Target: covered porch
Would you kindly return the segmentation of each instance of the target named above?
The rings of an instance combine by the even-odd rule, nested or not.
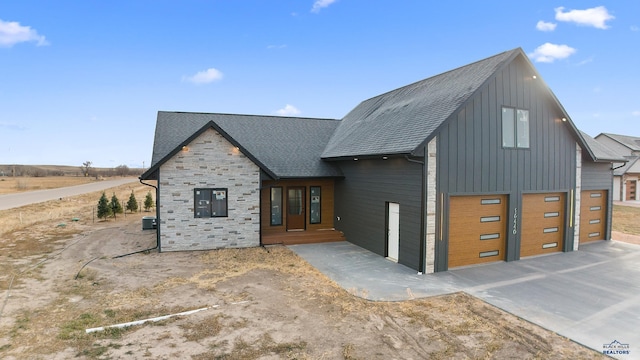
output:
[[[331,178],[267,180],[262,181],[261,196],[261,245],[282,244],[286,245],[344,241],[345,237],[342,232],[335,230],[334,225],[334,186],[335,180]]]

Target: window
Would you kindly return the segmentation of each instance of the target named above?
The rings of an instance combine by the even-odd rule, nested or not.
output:
[[[282,225],[282,187],[271,187],[270,204],[271,212],[270,221],[270,225],[275,226]]]
[[[527,110],[518,109],[503,107],[502,110],[502,130],[503,148],[529,148],[529,111]]]
[[[227,203],[227,188],[216,188],[214,189],[194,189],[194,217],[198,218],[217,217],[227,217],[228,204]]]
[[[321,187],[317,186],[311,186],[310,189],[311,202],[310,203],[310,224],[317,224],[321,223]]]

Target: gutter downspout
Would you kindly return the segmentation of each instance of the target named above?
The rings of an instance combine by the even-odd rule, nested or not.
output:
[[[425,247],[426,235],[426,231],[425,229],[427,221],[426,220],[426,198],[427,194],[426,189],[427,183],[426,185],[427,169],[426,163],[427,155],[427,148],[426,145],[424,149],[425,155],[425,161],[421,161],[409,158],[409,156],[405,154],[405,159],[410,162],[419,164],[422,166],[421,187],[422,194],[421,198],[421,202],[420,209],[421,207],[420,228],[420,237],[418,273],[420,275],[424,274],[426,270]]]
[[[623,164],[619,166],[614,168],[614,167],[611,168],[612,171],[614,171],[627,165],[625,164],[627,163],[621,163]],[[613,162],[612,161],[612,166],[613,166]]]
[[[160,252],[160,231],[158,213],[158,207],[156,203],[156,219],[158,225],[157,226],[156,246],[154,247],[143,250],[141,250],[134,252],[113,257],[114,258],[118,258],[122,257],[139,253],[146,252],[156,249]],[[140,178],[139,177],[139,182],[144,185],[152,187],[156,190],[156,202],[158,198],[157,196],[158,194],[158,187],[155,186],[150,184],[144,183],[142,179]]]

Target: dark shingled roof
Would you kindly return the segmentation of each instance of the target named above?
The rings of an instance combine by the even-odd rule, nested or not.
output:
[[[212,128],[222,133],[228,140],[239,148],[269,175],[277,178],[324,177],[342,176],[341,171],[332,164],[322,161],[320,156],[329,138],[339,123],[337,120],[288,117],[204,113],[174,112],[166,112],[158,111],[151,168],[141,176],[145,179],[151,178],[159,166],[205,129]]]
[[[344,117],[322,155],[324,159],[369,155],[396,154],[410,154],[417,148],[446,120],[457,110],[490,78],[502,67],[524,52],[518,48],[488,58],[432,77],[372,98],[363,102]]]
[[[152,167],[142,175],[143,179],[153,178],[159,166],[205,129],[212,128],[220,132],[232,143],[238,147],[270,176],[276,178],[331,177],[342,176],[341,170],[331,163],[322,160],[342,159],[360,156],[393,155],[416,155],[424,144],[434,136],[437,129],[457,111],[503,68],[519,56],[529,61],[522,49],[517,48],[391,91],[362,102],[340,121],[331,119],[175,112],[158,112],[152,163]],[[579,132],[554,94],[548,90],[551,97],[566,116],[572,132],[589,157],[594,161],[625,162],[588,136]],[[634,138],[634,144],[639,145],[638,138]]]
[[[581,131],[580,130],[580,134],[584,139],[586,144],[594,155],[594,161],[611,162],[624,162],[628,160],[623,157],[616,154],[614,150],[611,149],[602,143],[591,137],[587,134]]]

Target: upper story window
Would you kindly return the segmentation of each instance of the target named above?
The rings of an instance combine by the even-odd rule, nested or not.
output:
[[[215,188],[213,189],[194,189],[194,217],[198,218],[215,217],[227,217],[228,208],[227,197],[227,188]]]
[[[503,148],[530,148],[529,127],[529,111],[527,110],[504,107],[502,109],[502,136]]]

